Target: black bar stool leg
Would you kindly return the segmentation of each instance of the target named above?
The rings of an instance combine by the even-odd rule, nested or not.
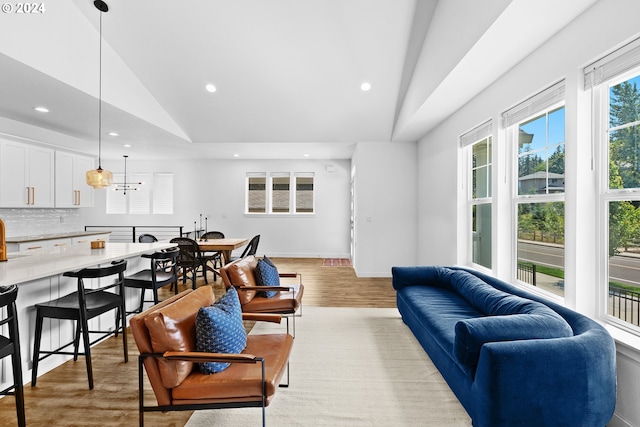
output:
[[[14,319],[10,324],[10,334],[14,347],[12,357],[13,376],[14,384],[14,391],[18,424],[19,427],[25,427],[26,425],[24,401],[24,383],[22,373],[22,365],[19,332],[15,302],[8,307],[10,314]]]
[[[80,320],[76,321],[76,327],[74,341],[74,361],[77,361],[79,353],[79,346],[81,329],[80,328]]]
[[[36,321],[35,333],[34,346],[33,358],[32,375],[32,380],[31,385],[32,387],[36,386],[37,378],[37,373],[39,361],[39,355],[41,342],[41,338],[43,322],[43,318],[40,314],[40,310],[37,310]]]
[[[143,310],[144,300],[146,288],[144,287],[142,287],[141,291],[141,295],[140,304],[138,309],[138,313],[141,313]],[[157,302],[156,303],[157,305]]]
[[[88,323],[85,315],[81,313],[81,317],[80,322],[78,322],[82,324],[82,334],[84,350],[84,354],[86,362],[86,366],[88,378],[89,389],[92,390],[94,386],[93,380],[92,369],[91,355],[89,335],[88,328]]]

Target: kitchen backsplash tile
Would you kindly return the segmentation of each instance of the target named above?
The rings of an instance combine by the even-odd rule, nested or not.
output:
[[[6,237],[33,236],[45,234],[51,234],[80,231],[84,229],[81,216],[78,209],[17,209],[0,209],[0,218],[5,222]]]

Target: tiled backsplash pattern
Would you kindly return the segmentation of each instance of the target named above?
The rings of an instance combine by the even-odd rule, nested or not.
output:
[[[84,225],[78,209],[17,209],[0,209],[0,218],[5,222],[6,237],[33,236],[45,234],[51,234],[80,231],[84,229]]]

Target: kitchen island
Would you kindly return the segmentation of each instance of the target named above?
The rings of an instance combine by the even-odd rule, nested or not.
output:
[[[102,240],[109,241],[110,232],[96,232],[76,231],[72,232],[45,234],[21,236],[7,237],[6,242],[8,252],[16,252],[28,250],[32,250],[38,251],[56,246],[67,246],[79,243],[87,243],[91,240]]]
[[[19,327],[23,376],[25,380],[31,377],[32,358],[35,326],[35,304],[60,297],[77,290],[77,279],[62,276],[64,272],[90,267],[106,266],[113,261],[127,259],[127,275],[148,267],[149,260],[140,258],[141,254],[150,253],[176,245],[169,243],[124,243],[106,242],[105,247],[100,249],[91,249],[89,244],[79,244],[48,248],[37,252],[30,251],[9,253],[7,262],[0,262],[0,287],[13,284],[18,285],[17,307]],[[75,328],[74,322],[66,320],[50,320],[45,322],[42,338],[43,347],[56,348],[73,339]],[[115,317],[113,311],[91,320],[89,329],[106,329],[113,328],[115,324]],[[72,356],[54,355],[40,362],[38,371],[41,375],[70,359]],[[0,389],[7,387],[12,381],[10,362],[5,358],[0,365]],[[139,303],[140,291],[136,289],[126,289],[127,307],[134,307]],[[84,364],[80,357],[78,362]]]

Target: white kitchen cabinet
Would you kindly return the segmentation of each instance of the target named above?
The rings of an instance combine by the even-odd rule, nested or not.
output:
[[[15,244],[7,243],[8,252],[18,252],[29,251],[40,252],[49,248],[56,247],[63,247],[71,245],[73,243],[71,238],[60,238],[56,239],[37,240]]]
[[[94,203],[94,192],[93,188],[87,185],[85,176],[88,170],[94,169],[94,159],[90,157],[60,151],[56,151],[55,158],[55,206],[59,208],[93,207]]]
[[[34,208],[47,208],[54,207],[54,150],[48,148],[25,144],[7,140],[0,140],[0,207],[11,208],[29,207]]]

